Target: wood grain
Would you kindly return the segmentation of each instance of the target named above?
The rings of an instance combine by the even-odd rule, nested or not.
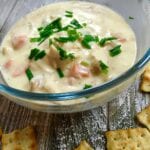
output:
[[[58,114],[60,115],[37,112],[27,109],[11,102],[1,95],[0,100],[0,125],[5,133],[9,132],[15,129],[25,127],[30,124],[35,126],[37,131],[37,135],[39,144],[39,150],[72,150],[79,144],[80,140],[86,140],[97,150],[105,150],[105,143],[104,132],[108,130],[112,130],[116,129],[123,128],[133,127],[137,125],[134,118],[135,114],[147,105],[150,104],[150,95],[146,94],[139,93],[139,80],[137,80],[135,84],[125,91],[111,102],[101,107],[91,110],[80,113],[68,114]],[[1,0],[0,9],[2,13],[0,16],[0,43],[4,36],[10,28],[16,21],[27,13],[38,7],[52,2],[52,0],[18,0]]]

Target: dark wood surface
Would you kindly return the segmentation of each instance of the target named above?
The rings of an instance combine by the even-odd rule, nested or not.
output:
[[[91,110],[79,113],[69,114],[51,114],[38,112],[27,109],[11,102],[3,96],[0,96],[0,125],[5,133],[12,131],[12,130],[25,127],[29,125],[33,125],[36,127],[37,135],[39,146],[39,150],[72,150],[79,144],[80,140],[86,140],[97,150],[104,150],[105,148],[106,140],[105,142],[104,132],[108,130],[112,130],[137,126],[137,122],[135,120],[135,116],[137,112],[141,111],[141,109],[150,104],[150,95],[139,92],[139,80],[137,80],[132,86],[121,94],[111,102],[108,103],[101,107]],[[4,36],[10,28],[14,22],[22,16],[36,8],[49,3],[53,0],[0,0],[0,8],[1,12],[0,17],[0,43]]]

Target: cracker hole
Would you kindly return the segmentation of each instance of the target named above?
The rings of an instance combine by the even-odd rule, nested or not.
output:
[[[141,137],[145,137],[145,134],[141,134]]]
[[[139,142],[137,145],[138,148],[141,146]]]
[[[131,136],[128,136],[128,139],[131,139]]]
[[[10,143],[12,143],[12,139],[10,137],[9,142]]]

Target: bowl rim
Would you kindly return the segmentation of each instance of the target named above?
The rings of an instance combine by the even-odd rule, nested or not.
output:
[[[128,70],[121,75],[114,79],[104,83],[104,84],[87,89],[70,92],[58,93],[36,93],[19,90],[8,86],[3,84],[0,84],[0,92],[6,94],[22,99],[24,99],[36,101],[68,101],[77,99],[85,97],[99,93],[99,94],[112,88],[113,87],[114,87],[125,81],[138,72],[150,61],[150,48],[149,48],[141,59],[134,65]]]

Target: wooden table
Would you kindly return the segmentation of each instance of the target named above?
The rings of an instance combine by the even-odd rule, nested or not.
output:
[[[86,139],[96,150],[101,150],[105,149],[105,143],[104,132],[108,130],[120,129],[121,128],[135,127],[137,124],[134,120],[135,114],[143,108],[150,103],[150,95],[146,94],[139,93],[139,81],[136,81],[135,84],[125,91],[115,99],[113,101],[106,104],[102,107],[80,113],[68,114],[51,114],[38,112],[27,109],[11,102],[1,95],[0,100],[0,125],[5,133],[9,132],[15,129],[25,127],[29,125],[35,125],[36,127],[39,146],[39,150],[72,150],[79,144],[80,140]],[[0,43],[4,36],[14,22],[27,13],[40,6],[52,2],[52,0],[0,0],[0,8],[1,12],[0,17]]]

